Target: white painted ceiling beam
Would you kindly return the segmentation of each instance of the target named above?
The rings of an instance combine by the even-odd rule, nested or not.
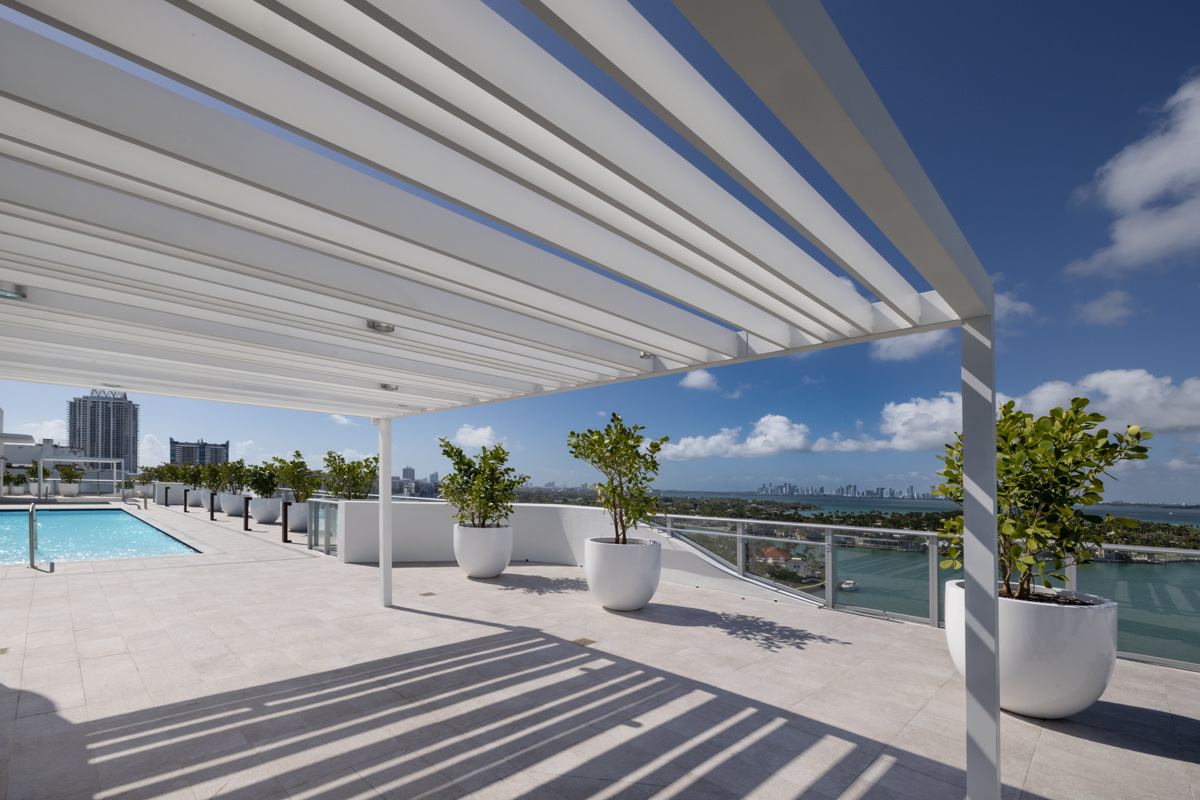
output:
[[[673,0],[678,8],[900,251],[962,319],[991,314],[994,293],[989,277],[831,20],[817,0]],[[757,32],[753,38],[743,35],[747,29]]]
[[[910,324],[920,323],[917,291],[854,229],[680,53],[670,46],[646,19],[627,3],[581,3],[570,0],[524,0],[527,7],[610,75],[613,79],[672,126],[675,130],[744,186]]]

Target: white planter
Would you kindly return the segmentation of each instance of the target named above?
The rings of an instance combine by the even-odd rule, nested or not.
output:
[[[199,488],[194,489],[188,486],[187,504],[189,508],[207,508],[207,504],[205,498],[205,494],[209,491]]]
[[[584,560],[585,575],[591,592],[605,608],[616,611],[633,611],[646,606],[656,591],[661,573],[661,546],[659,542],[643,539],[627,538],[628,545],[615,544],[611,537],[588,538],[585,543]]]
[[[455,524],[454,529],[453,542],[455,557],[460,567],[472,578],[490,578],[498,576],[505,568],[511,559],[513,544],[513,530],[511,526],[479,528]]]
[[[230,516],[243,516],[245,509],[244,495],[239,493],[235,494],[231,493],[221,493],[219,496],[220,509],[226,514]]]
[[[288,509],[288,532],[305,533],[308,531],[308,501],[302,503],[296,502],[292,502]]]
[[[60,483],[58,488],[60,493],[63,497],[74,497],[78,496],[80,488],[79,484]]]
[[[8,487],[9,493],[11,495],[23,495],[27,494],[27,484],[13,484]]]
[[[261,524],[270,524],[275,522],[279,518],[282,507],[282,500],[278,498],[255,498],[250,501],[249,512],[255,521]]]
[[[1011,712],[1041,719],[1056,719],[1071,716],[1089,707],[1103,694],[1114,670],[1117,650],[1117,603],[1102,597],[1064,590],[1055,590],[1058,594],[1090,601],[1092,605],[1070,606],[999,598],[999,642],[1000,706]],[[947,581],[945,617],[947,640],[953,661],[960,674],[965,674],[964,581]]]

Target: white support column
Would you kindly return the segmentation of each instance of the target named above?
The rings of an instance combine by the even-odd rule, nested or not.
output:
[[[985,316],[965,320],[962,327],[963,456],[964,494],[965,635],[967,760],[967,797],[971,800],[1000,800],[1000,723],[997,633],[998,629],[996,487],[996,408],[994,336],[993,317]]]
[[[373,421],[377,424],[379,432],[379,462],[378,467],[379,495],[379,536],[380,594],[381,604],[386,607],[392,605],[392,492],[391,471],[392,431],[390,418],[381,418]]]

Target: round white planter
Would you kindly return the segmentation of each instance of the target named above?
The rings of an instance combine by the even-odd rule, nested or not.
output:
[[[1089,707],[1103,694],[1114,670],[1117,650],[1117,603],[1102,597],[1059,589],[1055,593],[1092,602],[1086,606],[1069,606],[999,598],[999,646],[1000,706],[1011,712],[1041,719],[1056,719],[1071,716]],[[947,581],[945,617],[947,640],[953,661],[960,674],[965,674],[964,581]]]
[[[585,541],[584,566],[589,589],[605,608],[616,611],[632,611],[645,607],[656,592],[661,572],[661,544],[656,541],[629,537],[624,545],[615,544],[611,537],[590,538]]]
[[[282,507],[282,500],[278,498],[255,498],[250,501],[249,512],[256,522],[263,524],[270,524],[275,522],[279,518]]]
[[[298,502],[292,502],[288,509],[288,532],[305,533],[308,531],[308,501],[302,503]]]
[[[220,507],[223,512],[230,516],[242,516],[245,510],[244,499],[244,495],[239,493],[235,494],[231,493],[221,493],[219,496]]]
[[[8,487],[9,493],[11,495],[23,495],[27,494],[27,484],[13,484]]]
[[[78,496],[80,488],[80,484],[59,483],[59,492],[64,497],[74,497]]]
[[[189,508],[207,508],[207,506],[204,495],[208,490],[188,487],[187,504]]]
[[[490,578],[498,576],[510,562],[513,544],[513,531],[511,526],[480,528],[464,526],[456,524],[454,528],[453,545],[455,556],[458,564],[471,578]]]

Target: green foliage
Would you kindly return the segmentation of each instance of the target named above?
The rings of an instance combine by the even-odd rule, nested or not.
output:
[[[458,509],[456,515],[460,525],[480,528],[500,526],[512,514],[512,502],[516,489],[528,481],[529,476],[517,474],[514,468],[507,466],[508,453],[500,443],[492,447],[482,447],[478,456],[468,457],[462,449],[442,437],[441,452],[452,462],[452,472],[440,479],[439,486],[441,496]]]
[[[22,473],[7,471],[4,474],[3,483],[5,486],[24,485],[27,481],[26,475]]]
[[[265,463],[247,467],[247,484],[256,496],[260,498],[272,498],[279,486],[278,467],[273,463]]]
[[[310,468],[300,452],[295,450],[292,460],[288,461],[277,457],[273,461],[278,473],[280,484],[292,490],[296,502],[301,503],[306,502],[320,487],[323,481],[321,473]]]
[[[1154,435],[1138,426],[1129,426],[1123,435],[1098,427],[1106,417],[1086,412],[1087,398],[1073,398],[1069,408],[1054,408],[1049,415],[1034,419],[1034,415],[1017,410],[1013,401],[1002,406],[997,424],[997,486],[999,559],[1002,596],[1029,599],[1035,579],[1049,588],[1052,580],[1066,582],[1065,567],[1088,564],[1105,539],[1105,529],[1117,526],[1137,528],[1137,521],[1085,513],[1084,509],[1102,501],[1106,471],[1122,461],[1147,459],[1148,448],[1140,444]],[[962,504],[963,496],[962,441],[960,433],[941,458],[946,468],[938,474],[946,480],[935,492]],[[961,566],[963,523],[961,515],[943,522],[941,535],[950,539],[942,566]]]
[[[146,486],[157,480],[157,467],[143,467],[139,474],[136,477],[136,482],[142,486]]]
[[[650,484],[658,472],[657,454],[669,437],[648,441],[640,432],[645,428],[636,425],[626,426],[618,414],[613,413],[609,423],[603,430],[589,429],[583,433],[569,432],[568,447],[573,457],[586,461],[603,474],[606,480],[595,485],[602,506],[608,510],[613,520],[615,543],[627,544],[627,529],[631,526],[636,529],[639,522],[648,521],[657,510],[657,500],[650,490]]]
[[[126,489],[131,489],[135,486],[135,481],[133,477],[125,477],[121,485]]]
[[[227,461],[217,466],[223,486],[230,494],[241,494],[246,485],[248,476],[248,470],[243,458],[235,461]]]
[[[28,482],[32,484],[36,484],[38,480],[39,461],[35,460],[31,460],[31,465],[26,470],[26,477]],[[52,476],[48,468],[41,467],[41,475],[43,482]]]
[[[328,451],[325,458],[325,482],[329,492],[345,499],[367,499],[374,487],[378,472],[378,456],[356,461],[348,461],[334,451]]]
[[[180,467],[180,477],[182,482],[192,489],[198,489],[202,486],[203,480],[203,466],[199,464],[185,464]]]
[[[223,476],[219,465],[215,464],[206,464],[201,467],[201,486],[213,492],[220,492],[224,487]]]
[[[85,474],[83,470],[72,464],[61,464],[56,466],[56,470],[59,474],[61,483],[68,484],[77,484],[81,481]]]

